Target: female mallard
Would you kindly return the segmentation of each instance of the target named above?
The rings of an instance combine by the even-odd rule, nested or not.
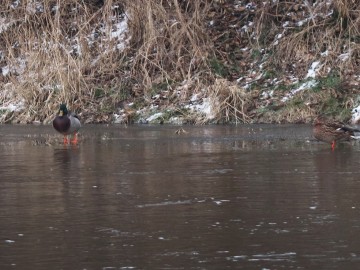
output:
[[[313,129],[313,134],[316,139],[324,142],[331,143],[332,150],[334,150],[336,141],[347,141],[354,137],[354,132],[360,132],[360,130],[346,125],[344,123],[337,121],[331,121],[326,119],[322,116],[320,116],[315,119]]]
[[[68,144],[69,142],[67,138],[68,135],[73,134],[74,134],[73,141],[72,139],[70,143],[77,144],[77,133],[79,130],[81,126],[81,124],[78,118],[74,113],[70,113],[67,109],[66,105],[61,103],[60,107],[58,115],[57,115],[53,121],[53,126],[55,130],[64,135],[64,144]]]

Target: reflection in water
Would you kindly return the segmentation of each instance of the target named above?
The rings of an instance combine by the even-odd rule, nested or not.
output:
[[[359,230],[359,158],[359,145],[340,144],[333,153],[328,146],[311,140],[310,126],[268,126],[234,126],[187,127],[188,134],[175,135],[176,127],[124,127],[84,126],[81,143],[77,146],[63,146],[59,143],[34,144],[34,140],[47,142],[54,132],[48,127],[1,126],[0,133],[5,134],[0,141],[0,233],[0,269],[356,269],[360,259],[359,246],[355,240]],[[39,136],[39,129],[46,135]]]

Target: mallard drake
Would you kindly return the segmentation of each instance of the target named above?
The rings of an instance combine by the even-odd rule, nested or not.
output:
[[[79,118],[73,113],[69,112],[65,104],[61,104],[59,110],[58,114],[53,121],[53,126],[55,130],[64,135],[64,144],[68,144],[69,142],[67,136],[71,134],[74,134],[73,138],[70,143],[77,144],[78,140],[77,139],[77,134],[81,126],[81,124]]]
[[[332,150],[334,150],[337,141],[349,141],[354,136],[354,132],[360,132],[360,130],[346,125],[340,121],[328,120],[324,116],[320,116],[315,119],[313,127],[313,134],[316,139],[324,142],[331,143]]]

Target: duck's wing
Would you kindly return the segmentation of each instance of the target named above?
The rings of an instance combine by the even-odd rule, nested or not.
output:
[[[360,130],[356,128],[346,125],[343,123],[339,121],[330,121],[332,122],[327,122],[323,124],[329,129],[332,129],[340,133],[343,132],[360,132]]]
[[[323,124],[327,127],[327,128],[336,130],[340,130],[345,126],[344,123],[343,123],[339,121],[328,121]]]
[[[357,128],[347,125],[343,124],[345,123],[340,122],[336,122],[335,125],[337,127],[336,129],[343,132],[349,132],[351,133],[356,132],[360,132],[360,130]]]
[[[71,133],[78,132],[81,127],[81,123],[78,116],[76,114],[72,113],[71,113],[69,117],[71,123],[70,126],[70,130],[69,132]]]
[[[360,130],[356,128],[350,126],[344,125],[341,129],[348,132],[360,132]]]
[[[72,113],[68,113],[70,114],[68,115],[76,118],[80,120],[79,116],[77,114],[73,112],[70,112]]]

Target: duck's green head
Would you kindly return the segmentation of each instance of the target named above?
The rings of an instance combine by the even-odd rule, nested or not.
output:
[[[66,104],[61,104],[59,110],[59,115],[61,116],[66,115],[68,114],[68,110],[67,109]]]

